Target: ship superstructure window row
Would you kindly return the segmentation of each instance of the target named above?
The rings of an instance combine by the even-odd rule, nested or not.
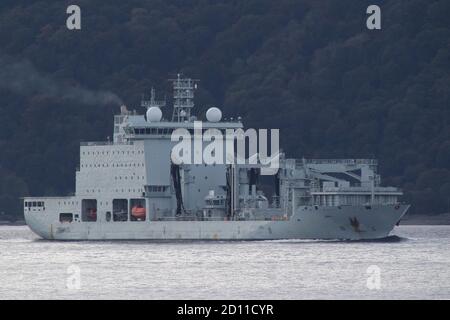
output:
[[[173,128],[126,128],[125,131],[127,134],[142,135],[171,135],[175,129]],[[204,128],[201,130],[204,135],[208,130],[213,129],[217,130],[224,134],[226,133],[226,129],[216,128]],[[194,135],[195,131],[194,129],[188,128],[184,128],[192,135]]]
[[[127,189],[115,189],[116,194],[117,193],[121,192],[123,193],[127,192],[129,193],[134,192],[132,193],[139,192],[144,192],[144,189],[128,189],[128,192]]]
[[[43,201],[25,201],[24,204],[25,207],[43,207],[45,206]]]
[[[331,206],[346,205],[353,206],[364,205],[369,203],[376,204],[394,204],[398,203],[397,195],[384,195],[374,194],[373,199],[371,195],[349,194],[342,195],[342,194],[331,195],[329,194],[313,194],[313,203],[316,205],[327,206]]]
[[[113,163],[112,162],[111,167],[118,168],[123,168],[140,167],[144,167],[144,163],[139,163],[141,162],[137,163]],[[109,168],[110,166],[110,162],[106,163],[98,164],[81,164],[80,167],[83,168],[101,168],[101,167],[105,168],[105,167]]]
[[[172,133],[174,129],[170,128],[135,128],[133,129],[129,129],[127,130],[128,132],[129,133],[137,135],[167,135],[172,134]]]
[[[146,186],[147,190],[147,192],[166,192],[166,191],[168,188],[168,186],[161,186],[153,185],[151,186]]]
[[[134,193],[139,192],[144,192],[144,189],[139,188],[135,189],[137,188],[131,189],[132,188],[128,189],[115,189],[115,192],[122,192],[122,193],[126,192],[130,193],[132,192]],[[99,189],[96,191],[95,189],[89,190],[91,189],[86,189],[86,193],[101,193],[101,190]]]
[[[132,179],[136,178],[136,180],[144,180],[144,176],[134,175],[136,176],[130,176],[130,180],[134,180]],[[115,180],[120,180],[124,179],[127,180],[127,176],[115,176]]]
[[[125,151],[82,151],[82,155],[109,155],[110,153],[111,152],[112,155],[117,154],[125,154]],[[143,154],[143,150],[128,150],[127,149],[126,154]]]
[[[64,205],[78,205],[78,201],[66,201],[62,202],[58,201],[58,205],[61,205],[61,203]]]

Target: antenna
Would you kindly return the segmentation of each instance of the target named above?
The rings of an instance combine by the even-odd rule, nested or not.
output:
[[[173,85],[173,94],[174,100],[172,121],[177,122],[183,122],[191,118],[191,110],[194,106],[194,90],[197,89],[197,82],[200,80],[196,80],[188,78],[182,78],[179,72],[176,79],[169,79]]]
[[[152,107],[156,107],[160,108],[165,106],[166,104],[166,100],[156,100],[156,97],[155,90],[152,86],[151,91],[151,93],[150,100],[146,100],[145,95],[142,95],[141,104],[142,107],[146,107],[148,109]]]

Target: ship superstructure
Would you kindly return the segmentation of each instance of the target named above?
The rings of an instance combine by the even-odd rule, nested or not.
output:
[[[46,239],[76,240],[119,239],[221,239],[225,240],[282,239],[369,239],[386,237],[409,208],[398,201],[403,192],[393,187],[382,187],[377,168],[377,161],[373,159],[290,159],[279,153],[279,170],[272,176],[273,192],[269,196],[263,193],[259,184],[262,168],[260,164],[231,164],[226,161],[212,164],[198,163],[178,164],[173,161],[172,150],[178,142],[173,140],[173,131],[182,129],[195,135],[198,119],[193,115],[196,81],[179,76],[172,80],[174,99],[172,118],[167,121],[161,116],[167,102],[157,99],[153,88],[149,100],[143,99],[141,106],[147,109],[145,115],[139,115],[122,106],[120,114],[114,117],[113,141],[97,142],[82,142],[80,148],[80,165],[76,172],[75,195],[64,197],[25,197],[24,212],[27,223],[34,232]],[[207,111],[207,121],[202,121],[201,134],[213,128],[221,133],[245,128],[240,119],[222,120],[220,109],[212,108]]]

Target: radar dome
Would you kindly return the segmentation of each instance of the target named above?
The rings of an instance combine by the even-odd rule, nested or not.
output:
[[[162,117],[162,112],[160,108],[156,107],[151,107],[147,110],[146,115],[148,123],[149,122],[157,122],[161,121]]]
[[[215,107],[211,107],[213,108],[209,108],[206,113],[206,117],[209,122],[218,122],[220,121],[222,117],[222,113],[220,109]]]

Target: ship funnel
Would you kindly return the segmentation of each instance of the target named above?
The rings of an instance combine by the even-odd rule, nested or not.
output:
[[[121,107],[120,105],[120,111],[121,115],[127,115],[131,112],[127,109],[127,106],[126,105],[122,105]]]

